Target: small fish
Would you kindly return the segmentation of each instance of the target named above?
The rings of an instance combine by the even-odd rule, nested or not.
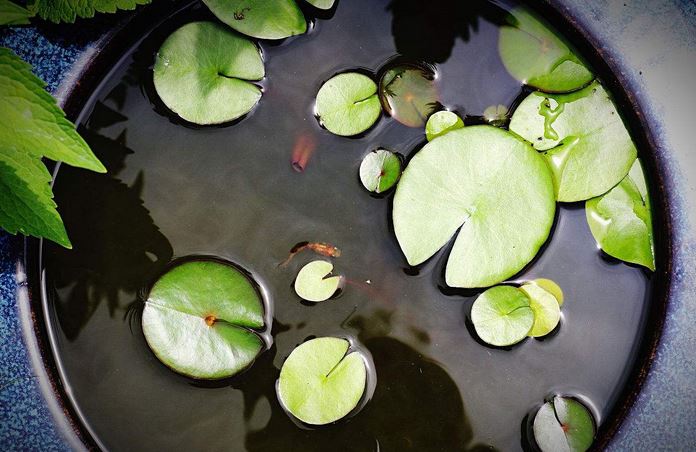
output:
[[[297,172],[303,172],[316,148],[316,140],[313,135],[306,133],[301,133],[297,138],[293,147],[291,163],[293,169]]]
[[[288,258],[279,264],[277,265],[280,267],[285,267],[292,259],[295,255],[306,249],[310,250],[320,255],[330,257],[339,257],[341,253],[340,249],[330,244],[319,242],[312,242],[304,241],[298,243],[291,248]]]

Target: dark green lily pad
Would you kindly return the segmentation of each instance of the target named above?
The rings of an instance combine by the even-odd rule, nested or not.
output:
[[[390,189],[395,185],[401,174],[401,159],[394,153],[384,149],[378,149],[371,152],[364,157],[361,163],[359,172],[361,181],[363,185],[367,190],[378,194],[383,193]]]
[[[264,327],[264,307],[258,291],[246,275],[232,265],[212,260],[196,260],[177,265],[159,278],[150,291],[142,316],[142,327],[147,343],[159,360],[178,373],[198,379],[219,379],[229,377],[251,365],[264,346],[264,341],[252,330]]]
[[[439,96],[435,82],[435,72],[429,68],[421,65],[411,64],[402,64],[386,70],[380,80],[380,99],[385,110],[394,118],[401,123],[410,127],[423,127],[430,116],[440,108]]]
[[[307,23],[300,9],[294,0],[203,0],[207,7],[223,22],[242,34],[262,39],[281,39],[305,33],[307,29]]]
[[[359,352],[348,352],[350,344],[346,339],[331,337],[321,337],[306,342],[295,348],[286,360],[281,370],[277,388],[278,397],[282,405],[294,416],[307,424],[322,425],[338,421],[356,408],[366,389],[367,368],[363,358]]]
[[[534,314],[530,306],[530,301],[524,293],[515,287],[502,285],[491,288],[482,293],[475,301],[471,310],[471,319],[477,334],[484,342],[496,346],[508,346],[517,343],[526,338],[534,322]]]
[[[589,449],[593,442],[596,428],[594,420],[590,412],[583,404],[571,398],[556,396],[552,401],[544,404],[539,410],[534,418],[533,429],[535,441],[543,452],[556,452],[560,451],[577,452],[583,452]]]
[[[349,136],[360,134],[370,128],[377,120],[381,112],[380,102],[377,93],[377,86],[373,80],[363,74],[350,72],[336,75],[324,83],[317,94],[316,101],[316,113],[322,125],[328,130],[336,135]]]
[[[319,302],[327,300],[333,296],[339,288],[341,281],[341,276],[330,276],[333,270],[333,266],[330,262],[321,260],[316,260],[305,265],[299,272],[294,284],[295,291],[302,299],[313,302]]]
[[[232,121],[246,114],[257,104],[262,94],[261,89],[251,82],[264,78],[264,65],[258,48],[250,41],[239,36],[223,26],[212,22],[193,22],[183,26],[170,35],[159,49],[154,67],[154,85],[158,95],[167,107],[184,119],[192,123],[203,125],[218,124]]]
[[[463,120],[455,113],[448,111],[438,111],[429,117],[426,124],[426,137],[428,141],[432,141],[433,139],[451,131],[465,127]]]
[[[569,47],[567,43],[548,28],[524,8],[516,8],[511,12],[513,24],[500,28],[499,50],[503,63],[510,74],[523,83],[547,92],[567,92],[576,90],[585,86],[594,79],[594,75]]]

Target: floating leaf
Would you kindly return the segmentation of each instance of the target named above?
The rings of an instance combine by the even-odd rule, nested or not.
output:
[[[450,131],[459,129],[464,127],[464,123],[458,115],[449,111],[438,111],[430,116],[427,121],[425,129],[426,129],[426,137],[428,141],[432,141],[435,138],[449,132]]]
[[[421,65],[411,64],[404,64],[387,69],[380,80],[380,96],[383,107],[391,116],[401,123],[410,127],[423,127],[430,115],[440,109],[439,97],[435,83],[435,72],[429,68]]]
[[[501,127],[505,125],[508,120],[508,108],[504,105],[501,104],[497,105],[492,105],[486,108],[483,113],[483,117],[486,122],[497,127]]]
[[[586,204],[586,217],[592,233],[599,246],[608,254],[624,261],[642,265],[654,271],[655,267],[651,209],[645,181],[640,162],[636,159],[631,171],[618,185],[602,196],[588,200]]]
[[[324,83],[317,94],[316,101],[316,112],[322,125],[328,130],[336,135],[347,136],[357,135],[369,129],[377,120],[381,112],[381,108],[377,92],[377,85],[368,77],[362,74],[349,72],[336,75]]]
[[[250,111],[260,99],[262,94],[260,88],[251,82],[264,78],[264,65],[258,48],[250,41],[239,36],[223,26],[212,22],[193,22],[183,26],[169,36],[158,51],[154,69],[154,86],[159,96],[167,107],[184,119],[192,123],[204,125],[225,123],[241,117]]]
[[[467,127],[450,132],[424,146],[413,158],[405,170],[397,187],[392,214],[396,236],[409,264],[417,265],[428,259],[447,243],[456,232],[460,229],[447,263],[446,282],[451,287],[484,287],[496,284],[515,274],[531,261],[549,235],[554,217],[556,204],[554,200],[552,178],[543,158],[522,140],[504,130],[489,125]]]
[[[503,285],[491,288],[482,293],[475,301],[471,310],[471,318],[477,334],[484,342],[496,346],[509,346],[521,341],[527,336],[534,322],[534,314],[530,306],[530,302],[527,296],[517,288]]]
[[[567,451],[572,452],[583,452],[589,449],[593,442],[595,434],[595,424],[592,416],[587,408],[579,402],[571,398],[556,396],[552,401],[544,404],[539,410],[534,418],[533,429],[535,441],[543,452]]]
[[[361,399],[365,390],[367,371],[364,359],[358,352],[347,353],[350,345],[346,339],[331,337],[321,337],[306,342],[295,348],[286,360],[281,369],[278,385],[278,397],[282,405],[294,416],[307,424],[320,425],[331,423],[343,418],[353,410]]]
[[[262,39],[281,39],[305,33],[307,29],[307,23],[300,9],[294,0],[203,0],[207,7],[223,22],[242,34]]]
[[[378,149],[371,152],[364,157],[360,166],[360,178],[363,185],[368,191],[376,193],[382,193],[393,187],[401,174],[401,159],[394,153],[384,149]]]
[[[524,99],[512,116],[509,129],[531,142],[537,150],[543,151],[554,176],[558,200],[566,202],[585,200],[605,193],[625,177],[636,157],[636,148],[611,99],[599,83],[595,83],[575,93],[563,95],[550,95],[534,92]]]
[[[560,306],[562,306],[564,301],[564,296],[562,290],[558,284],[553,281],[549,279],[543,278],[533,279],[529,284],[534,284],[540,287],[548,292],[553,295]]]
[[[332,8],[335,2],[335,0],[307,0],[308,4],[309,3],[315,7],[320,9],[327,10]]]
[[[148,344],[159,360],[176,372],[198,379],[217,379],[229,377],[243,370],[252,363],[263,347],[263,341],[252,330],[264,327],[264,307],[259,293],[248,277],[234,266],[212,260],[196,260],[177,265],[159,278],[150,291],[142,316],[142,329]]]
[[[295,291],[302,299],[313,302],[319,302],[324,301],[332,297],[336,292],[341,282],[341,276],[329,276],[333,270],[333,265],[329,262],[321,260],[316,260],[305,265],[298,274],[294,284]]]
[[[580,59],[576,56],[563,39],[558,36],[524,8],[516,8],[511,12],[514,24],[500,28],[499,49],[502,61],[510,74],[523,83],[547,92],[567,92],[579,89],[591,82],[594,76]]]
[[[536,284],[530,283],[521,286],[520,289],[529,299],[529,304],[534,314],[534,323],[527,335],[531,337],[540,337],[548,334],[555,329],[560,320],[560,307],[559,303],[553,294]]]

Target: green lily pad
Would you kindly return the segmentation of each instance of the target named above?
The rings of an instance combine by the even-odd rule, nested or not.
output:
[[[448,111],[438,111],[430,116],[427,121],[425,129],[426,131],[426,137],[428,141],[432,141],[433,139],[451,131],[465,127],[463,120],[455,113]]]
[[[559,306],[563,306],[564,298],[563,292],[559,285],[553,281],[549,279],[543,278],[539,278],[531,281],[527,284],[534,284],[540,287],[554,296],[559,305]]]
[[[262,94],[261,89],[251,82],[264,78],[264,65],[258,48],[250,41],[239,36],[223,26],[212,22],[193,22],[183,26],[169,36],[158,51],[154,67],[154,85],[158,95],[167,107],[184,119],[192,123],[203,125],[218,124],[232,121],[246,114],[257,104]]]
[[[395,233],[402,250],[410,265],[417,265],[427,260],[446,244],[460,228],[447,263],[445,279],[449,286],[469,288],[494,285],[517,273],[532,260],[550,233],[556,206],[551,175],[541,156],[527,143],[507,131],[487,125],[480,125],[454,130],[425,145],[408,164],[397,186],[392,213]]]
[[[508,346],[519,342],[527,336],[534,323],[534,313],[531,308],[529,298],[517,288],[503,285],[491,288],[482,293],[475,301],[471,310],[471,318],[477,334],[486,343],[496,346]]]
[[[499,51],[502,60],[509,73],[515,78],[523,83],[547,92],[567,92],[579,89],[591,82],[595,77],[586,66],[574,53],[565,41],[553,32],[524,8],[516,8],[511,12],[514,24],[500,28]]]
[[[309,3],[315,7],[320,9],[327,10],[332,8],[335,2],[335,0],[307,0],[308,4]]]
[[[321,260],[316,260],[307,264],[301,269],[296,278],[294,285],[295,291],[302,299],[313,302],[319,302],[324,301],[332,297],[338,289],[341,282],[341,276],[329,276],[333,270],[333,265],[329,262]]]
[[[232,265],[210,260],[196,260],[177,265],[159,278],[150,291],[142,316],[142,327],[145,338],[149,346],[160,361],[178,373],[198,379],[218,379],[230,377],[251,365],[264,346],[264,341],[252,330],[264,327],[264,307],[258,291],[246,275]]]
[[[300,9],[294,0],[202,0],[217,18],[240,33],[260,39],[281,39],[305,33],[307,29],[307,23]]]
[[[324,83],[317,94],[316,101],[316,113],[322,125],[328,130],[336,135],[347,136],[356,135],[369,129],[377,120],[381,112],[381,107],[377,92],[377,86],[373,80],[362,74],[349,72],[336,75]]]
[[[378,149],[371,152],[364,157],[361,163],[359,172],[361,181],[363,185],[368,191],[376,193],[383,193],[393,187],[396,183],[401,174],[401,159],[394,153],[384,149]]]
[[[483,113],[483,117],[486,122],[497,127],[501,127],[505,125],[508,121],[508,114],[509,112],[507,106],[500,104],[498,105],[492,105],[486,108]]]
[[[321,337],[306,342],[295,348],[286,360],[281,369],[277,390],[280,403],[294,416],[307,424],[320,425],[332,423],[346,416],[358,405],[366,388],[367,369],[363,357],[357,352],[347,353],[350,345],[346,339],[331,337]]]
[[[652,219],[649,198],[640,162],[636,160],[629,174],[616,186],[607,193],[599,197],[591,199],[586,202],[586,217],[592,233],[599,246],[608,254],[626,262],[642,265],[651,270],[655,271]]]
[[[528,283],[521,286],[520,289],[529,299],[529,303],[534,315],[534,320],[532,328],[527,334],[531,337],[541,337],[546,335],[555,329],[560,320],[560,306],[555,296],[537,284]]]
[[[587,408],[579,402],[571,398],[556,396],[552,401],[544,404],[536,414],[533,424],[534,437],[537,444],[543,452],[556,452],[560,451],[577,452],[583,452],[589,449],[593,442],[595,434],[595,423],[591,414]]]
[[[411,64],[404,64],[387,69],[380,80],[380,96],[383,107],[391,116],[401,123],[410,127],[423,127],[430,116],[440,108],[439,95],[435,83],[435,72],[421,65]]]
[[[603,194],[621,181],[629,171],[637,153],[635,146],[611,99],[599,83],[595,83],[575,93],[563,95],[550,95],[534,92],[524,99],[512,116],[509,129],[532,143],[537,150],[542,151],[553,173],[559,201],[570,202],[584,200]]]

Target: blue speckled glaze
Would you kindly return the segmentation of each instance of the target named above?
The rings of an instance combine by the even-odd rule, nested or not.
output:
[[[674,231],[674,275],[664,332],[651,371],[637,400],[609,447],[611,451],[637,450],[696,450],[696,428],[691,424],[696,416],[696,323],[693,318],[696,307],[696,147],[692,139],[695,124],[693,111],[696,101],[696,3],[692,0],[546,0],[558,5],[603,46],[603,50],[627,84],[626,90],[635,95],[641,110],[652,127],[661,169],[666,176],[666,189]],[[0,450],[68,450],[69,446],[59,433],[35,380],[36,373],[26,349],[25,338],[20,319],[15,278],[16,261],[21,258],[20,240],[0,234]],[[88,23],[84,21],[72,27],[43,26],[0,30],[0,44],[11,48],[33,65],[37,74],[47,81],[49,90],[55,92],[84,52],[89,52],[95,39],[107,29],[114,19],[101,18]]]

